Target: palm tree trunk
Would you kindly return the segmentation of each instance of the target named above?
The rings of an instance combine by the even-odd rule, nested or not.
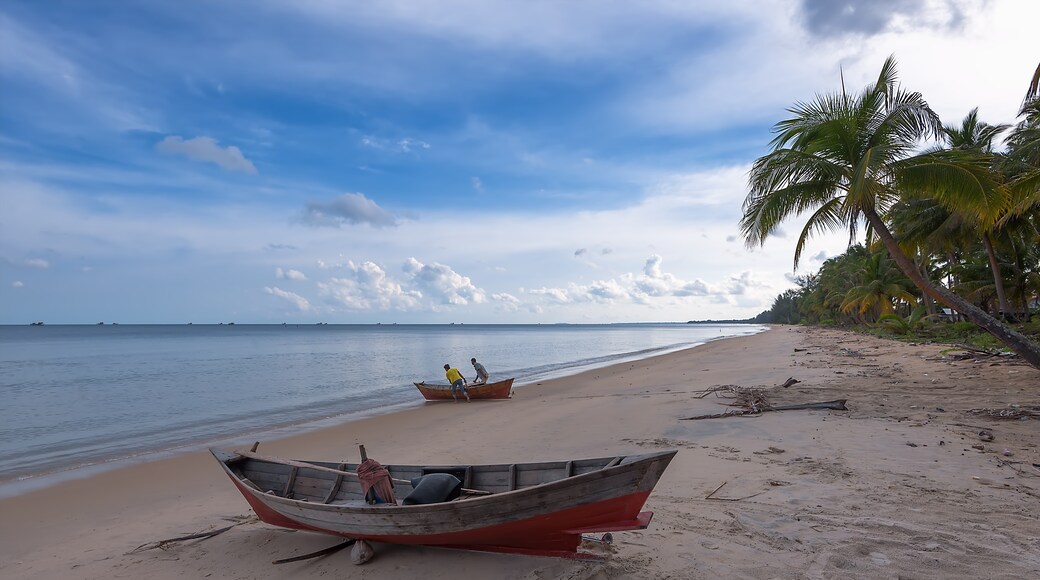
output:
[[[1002,318],[1006,320],[1009,318],[1014,319],[1014,314],[1008,302],[1003,282],[1003,279],[999,263],[993,246],[991,237],[989,233],[984,233],[982,237],[989,261],[991,271],[994,278],[995,286]]]
[[[935,302],[932,298],[922,291],[922,302],[924,303],[926,310],[926,314],[930,317],[936,314],[936,309]],[[927,271],[927,262],[921,251],[919,249],[918,254],[920,261],[917,265],[923,277],[928,278]]]
[[[892,258],[908,278],[924,292],[965,316],[969,320],[985,330],[1004,343],[1031,365],[1040,370],[1040,344],[1034,342],[963,298],[946,289],[934,285],[921,275],[913,263],[899,247],[898,243],[880,216],[871,208],[866,208],[864,212],[865,217],[885,246]]]

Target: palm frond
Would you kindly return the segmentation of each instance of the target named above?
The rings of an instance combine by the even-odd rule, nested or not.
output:
[[[835,197],[824,204],[811,215],[800,233],[796,245],[792,267],[797,268],[806,243],[814,234],[829,231],[836,231],[842,229],[849,222],[848,210],[842,197]]]
[[[992,156],[972,151],[945,150],[928,152],[893,163],[897,183],[902,190],[918,195],[926,195],[933,198],[947,209],[969,216],[983,228],[989,228],[1009,206],[1009,193],[992,169]]]

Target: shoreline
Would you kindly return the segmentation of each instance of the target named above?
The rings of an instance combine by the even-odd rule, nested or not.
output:
[[[0,473],[0,499],[17,497],[25,493],[43,489],[63,482],[83,479],[139,464],[167,460],[182,454],[204,451],[209,448],[246,445],[257,439],[275,440],[338,426],[367,418],[393,414],[427,404],[420,395],[413,399],[394,403],[384,407],[368,408],[335,415],[319,417],[217,437],[200,438],[164,447],[104,458],[90,463],[35,474],[3,478]],[[529,385],[573,376],[585,372],[697,348],[716,340],[747,336],[743,334],[726,336],[719,338],[707,338],[703,342],[583,359],[563,368],[536,374],[530,382],[514,385],[514,391],[521,391]],[[756,334],[767,330],[763,325],[757,325],[760,329],[751,334]],[[415,394],[414,388],[409,385],[408,390]]]
[[[518,398],[494,404],[426,405],[260,443],[261,453],[312,460],[353,460],[361,443],[382,463],[493,463],[591,457],[668,448],[680,450],[645,506],[656,514],[648,530],[616,533],[605,562],[589,562],[377,544],[375,561],[355,569],[345,552],[283,568],[269,561],[314,551],[336,543],[335,538],[247,523],[205,541],[178,543],[168,549],[127,554],[141,544],[228,525],[228,520],[250,516],[248,506],[205,450],[130,466],[0,500],[0,570],[6,578],[199,577],[259,578],[340,576],[456,578],[460,566],[478,577],[520,578],[551,577],[863,577],[909,575],[920,578],[1028,576],[1040,570],[1040,525],[1035,510],[1040,484],[1040,437],[1032,420],[1006,421],[966,414],[965,409],[1037,403],[1040,372],[1024,365],[942,361],[939,345],[908,345],[830,329],[775,327],[764,333],[713,341],[692,348],[526,385]],[[681,421],[683,417],[726,410],[715,397],[695,398],[705,389],[726,384],[769,389],[774,404],[848,398],[850,411],[795,411],[701,421]],[[997,437],[979,451],[977,432],[959,425],[983,425]],[[789,376],[801,381],[789,389],[777,389]]]

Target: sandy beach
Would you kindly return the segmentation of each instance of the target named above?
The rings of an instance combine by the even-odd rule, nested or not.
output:
[[[592,457],[664,449],[680,451],[645,506],[656,513],[647,530],[615,533],[612,546],[588,545],[606,557],[598,562],[377,544],[374,560],[354,567],[348,551],[282,566],[270,562],[336,545],[338,538],[277,528],[255,521],[246,503],[206,451],[137,465],[0,500],[0,576],[10,579],[182,578],[473,578],[1027,578],[1040,573],[1040,420],[998,418],[971,410],[1040,406],[1040,370],[1004,359],[952,360],[941,345],[907,344],[830,329],[777,326],[764,334],[716,341],[697,348],[519,387],[513,401],[435,404],[261,443],[261,450],[272,455],[317,460],[357,460],[358,443],[381,463],[493,463]],[[728,399],[697,395],[721,385],[763,388],[773,405],[847,399],[849,411],[799,410],[703,420],[681,419],[726,411]],[[227,526],[241,523],[218,536],[132,553],[139,545]],[[780,388],[789,377],[800,382]]]

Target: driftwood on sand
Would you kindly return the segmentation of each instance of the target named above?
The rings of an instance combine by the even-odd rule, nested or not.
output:
[[[341,543],[321,550],[298,556],[276,560],[273,561],[272,564],[281,564],[295,562],[319,557],[337,552],[349,546],[353,545],[356,541],[355,539],[349,539]]]
[[[176,543],[193,540],[205,540],[227,531],[239,525],[258,521],[256,517],[248,516],[233,524],[225,527],[213,530],[172,538],[146,543],[141,545],[126,553],[128,555],[154,549],[159,549],[166,550]]]
[[[732,398],[733,402],[728,406],[740,408],[721,413],[701,415],[683,418],[679,420],[696,420],[740,416],[757,415],[765,412],[789,410],[812,409],[848,410],[845,404],[847,400],[843,399],[819,402],[783,405],[773,405],[769,400],[765,390],[756,388],[731,385],[724,385],[702,391],[696,398],[703,398],[709,394],[713,394],[721,398]],[[784,388],[800,382],[793,378],[789,379],[779,387]]]
[[[967,410],[964,412],[979,416],[983,416],[994,419],[1002,419],[1015,420],[1029,418],[1040,418],[1040,406],[1030,406],[1014,405],[1006,408],[996,409],[984,408]]]

